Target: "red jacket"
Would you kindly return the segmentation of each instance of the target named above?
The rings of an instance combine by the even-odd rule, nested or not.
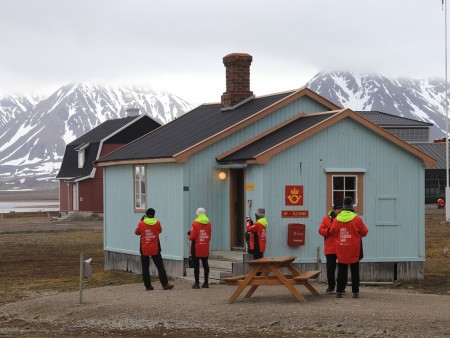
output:
[[[261,218],[256,221],[252,226],[250,222],[247,222],[246,230],[250,232],[250,248],[251,250],[255,250],[255,245],[254,234],[256,233],[258,238],[259,250],[262,254],[263,253],[265,252],[266,242],[266,229],[268,225],[268,223],[266,219],[265,218]]]
[[[148,256],[157,255],[160,251],[158,243],[159,243],[159,234],[163,231],[160,222],[155,218],[144,217],[144,220],[140,221],[136,229],[135,230],[135,234],[141,236],[140,244],[141,246],[141,255]]]
[[[190,232],[189,238],[192,242],[191,249],[191,253],[193,257],[205,258],[209,256],[209,246],[211,238],[211,224],[208,218],[205,214],[200,214],[192,224]]]
[[[356,263],[360,260],[361,248],[361,238],[367,236],[368,230],[361,218],[352,211],[346,210],[342,210],[339,214],[333,221],[330,233],[336,234],[336,252],[339,263],[348,264]]]
[[[334,211],[330,211],[327,216],[323,217],[323,219],[321,223],[318,231],[321,236],[324,236],[324,251],[325,255],[330,254],[336,254],[336,243],[335,245],[336,238],[336,234],[331,234],[330,231],[332,223],[332,217],[334,218],[335,216]]]

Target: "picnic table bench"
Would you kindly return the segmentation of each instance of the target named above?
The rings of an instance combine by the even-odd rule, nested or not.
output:
[[[308,271],[301,274],[292,263],[296,257],[294,256],[279,256],[277,257],[270,257],[253,260],[248,262],[253,268],[249,274],[229,277],[223,279],[227,285],[238,286],[227,302],[232,304],[247,286],[251,286],[250,290],[246,293],[245,298],[250,298],[259,286],[264,285],[285,285],[293,295],[300,301],[306,301],[294,286],[297,285],[304,285],[313,295],[319,295],[318,291],[309,283],[309,279],[316,278],[322,271]],[[286,267],[292,274],[284,274],[279,270]],[[273,276],[268,274],[273,272]]]

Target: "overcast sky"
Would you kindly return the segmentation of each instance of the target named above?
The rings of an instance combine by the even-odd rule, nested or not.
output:
[[[236,51],[253,55],[251,70],[251,89],[257,96],[301,87],[320,70],[347,70],[359,72],[379,73],[388,77],[445,78],[445,15],[441,0],[161,0],[0,0],[0,96],[15,93],[51,93],[61,86],[76,81],[87,81],[96,83],[141,85],[169,91],[192,103],[217,102],[225,89],[225,69],[221,58]]]

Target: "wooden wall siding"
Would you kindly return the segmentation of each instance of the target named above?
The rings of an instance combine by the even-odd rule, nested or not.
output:
[[[105,203],[104,218],[104,251],[115,251],[124,253],[135,254],[139,254],[139,237],[134,235],[134,231],[142,215],[134,212],[133,165],[126,165],[122,166],[114,166],[105,168],[104,173],[104,199]]]
[[[71,210],[70,205],[71,207],[69,195],[70,191],[69,187],[69,183],[65,182],[64,180],[60,180],[59,187],[59,199],[60,203],[59,210],[62,211],[67,211]]]
[[[392,262],[382,263],[366,263],[362,262],[360,265],[360,279],[362,283],[367,282],[394,282],[396,281],[403,282],[415,280],[424,280],[424,269],[423,262],[402,262],[396,263]],[[300,273],[313,270],[321,270],[321,273],[318,278],[318,282],[327,283],[326,263],[321,263],[319,269],[316,263],[294,263],[294,265]],[[248,274],[251,270],[249,264],[245,262],[232,263],[232,274],[237,275]],[[351,274],[349,271],[348,280],[351,284]],[[285,269],[285,273],[289,272]]]
[[[104,255],[105,259],[104,268],[106,270],[115,270],[132,272],[138,274],[142,274],[142,270],[140,258],[140,255],[135,255],[116,252],[109,251],[105,251]],[[167,259],[163,259],[166,272],[169,278],[180,277],[184,275],[184,261],[179,261]],[[158,276],[158,273],[156,267],[151,259],[150,268],[150,272],[151,276]],[[156,285],[160,284],[158,281]]]
[[[292,255],[299,257],[297,261],[307,263],[317,261],[317,247],[319,246],[323,261],[323,238],[318,235],[318,228],[323,217],[326,213],[326,179],[325,168],[364,168],[368,171],[364,175],[364,215],[361,215],[369,229],[369,234],[364,240],[365,261],[379,262],[423,260],[424,213],[423,209],[424,183],[424,170],[421,161],[417,158],[397,147],[350,119],[346,119],[327,129],[273,157],[271,161],[264,166],[253,165],[247,169],[247,181],[255,183],[255,191],[249,194],[261,199],[256,204],[265,206],[269,223],[267,256]],[[388,196],[397,196],[397,216],[386,214],[385,219],[398,219],[398,225],[377,225],[377,201]],[[304,185],[304,205],[300,207],[288,207],[284,205],[284,185]],[[287,246],[287,231],[288,223],[301,223],[306,225],[306,237],[304,246],[294,247]],[[309,218],[281,218],[281,210],[294,210],[308,210]],[[394,206],[382,209],[385,213],[394,212]]]
[[[397,279],[400,281],[410,281],[423,280],[424,278],[424,262],[422,261],[413,261],[409,262],[401,262],[397,263]]]
[[[189,187],[189,193],[184,195],[188,198],[187,207],[189,211],[185,217],[185,234],[189,229],[190,225],[194,219],[196,210],[200,205],[207,210],[207,214],[210,218],[213,225],[213,234],[211,244],[211,250],[230,250],[230,235],[229,230],[230,226],[229,203],[229,178],[223,181],[219,180],[217,175],[219,171],[215,157],[229,149],[234,147],[301,112],[318,112],[327,110],[324,106],[307,97],[304,97],[299,100],[294,102],[271,114],[263,119],[201,151],[191,156],[185,167],[185,180],[184,185]],[[253,213],[258,207],[263,205],[263,199],[256,194],[263,186],[261,180],[261,184],[255,185],[255,191],[249,194],[246,199],[253,199]],[[185,258],[188,254],[188,249],[185,249]],[[234,113],[232,112],[225,112],[228,114]]]
[[[156,164],[146,165],[147,193],[146,200],[148,208],[152,207],[157,211],[155,216],[161,223],[163,230],[160,237],[163,258],[178,260],[182,260],[184,255],[184,248],[187,242],[183,213],[184,199],[183,189],[184,185],[183,178],[183,166],[175,163],[158,163]]]

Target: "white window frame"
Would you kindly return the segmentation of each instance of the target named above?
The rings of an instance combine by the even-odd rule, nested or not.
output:
[[[78,152],[78,168],[80,169],[84,167],[85,161],[85,150],[89,145],[89,143],[84,143],[74,149]]]
[[[140,165],[133,165],[134,200],[134,210],[140,212],[144,211],[145,213],[146,207],[146,190],[147,192],[146,182],[145,165],[144,164]]]
[[[358,168],[356,169],[339,169],[331,168],[325,170],[327,177],[327,187],[326,210],[331,210],[334,201],[335,191],[334,192],[333,178],[338,177],[356,177],[355,190],[351,190],[354,194],[353,193],[354,207],[356,212],[362,215],[364,210],[363,196],[364,194],[364,174],[367,170]],[[345,192],[350,190],[346,190],[344,185],[344,189],[339,191],[343,192],[342,196],[346,197]]]
[[[353,203],[354,207],[358,207],[358,176],[353,174],[342,174],[338,175],[333,173],[332,178],[332,195],[331,193],[332,198],[331,202],[332,204],[335,199],[339,199],[343,201],[343,199],[347,196],[351,196],[353,200]],[[349,178],[354,178],[355,180],[355,184],[354,189],[346,189],[346,187],[345,180]],[[343,189],[334,189],[335,184],[334,183],[335,179],[339,179],[337,178],[343,178],[344,182],[343,185]],[[337,195],[342,196],[342,198],[338,198],[334,197]]]

